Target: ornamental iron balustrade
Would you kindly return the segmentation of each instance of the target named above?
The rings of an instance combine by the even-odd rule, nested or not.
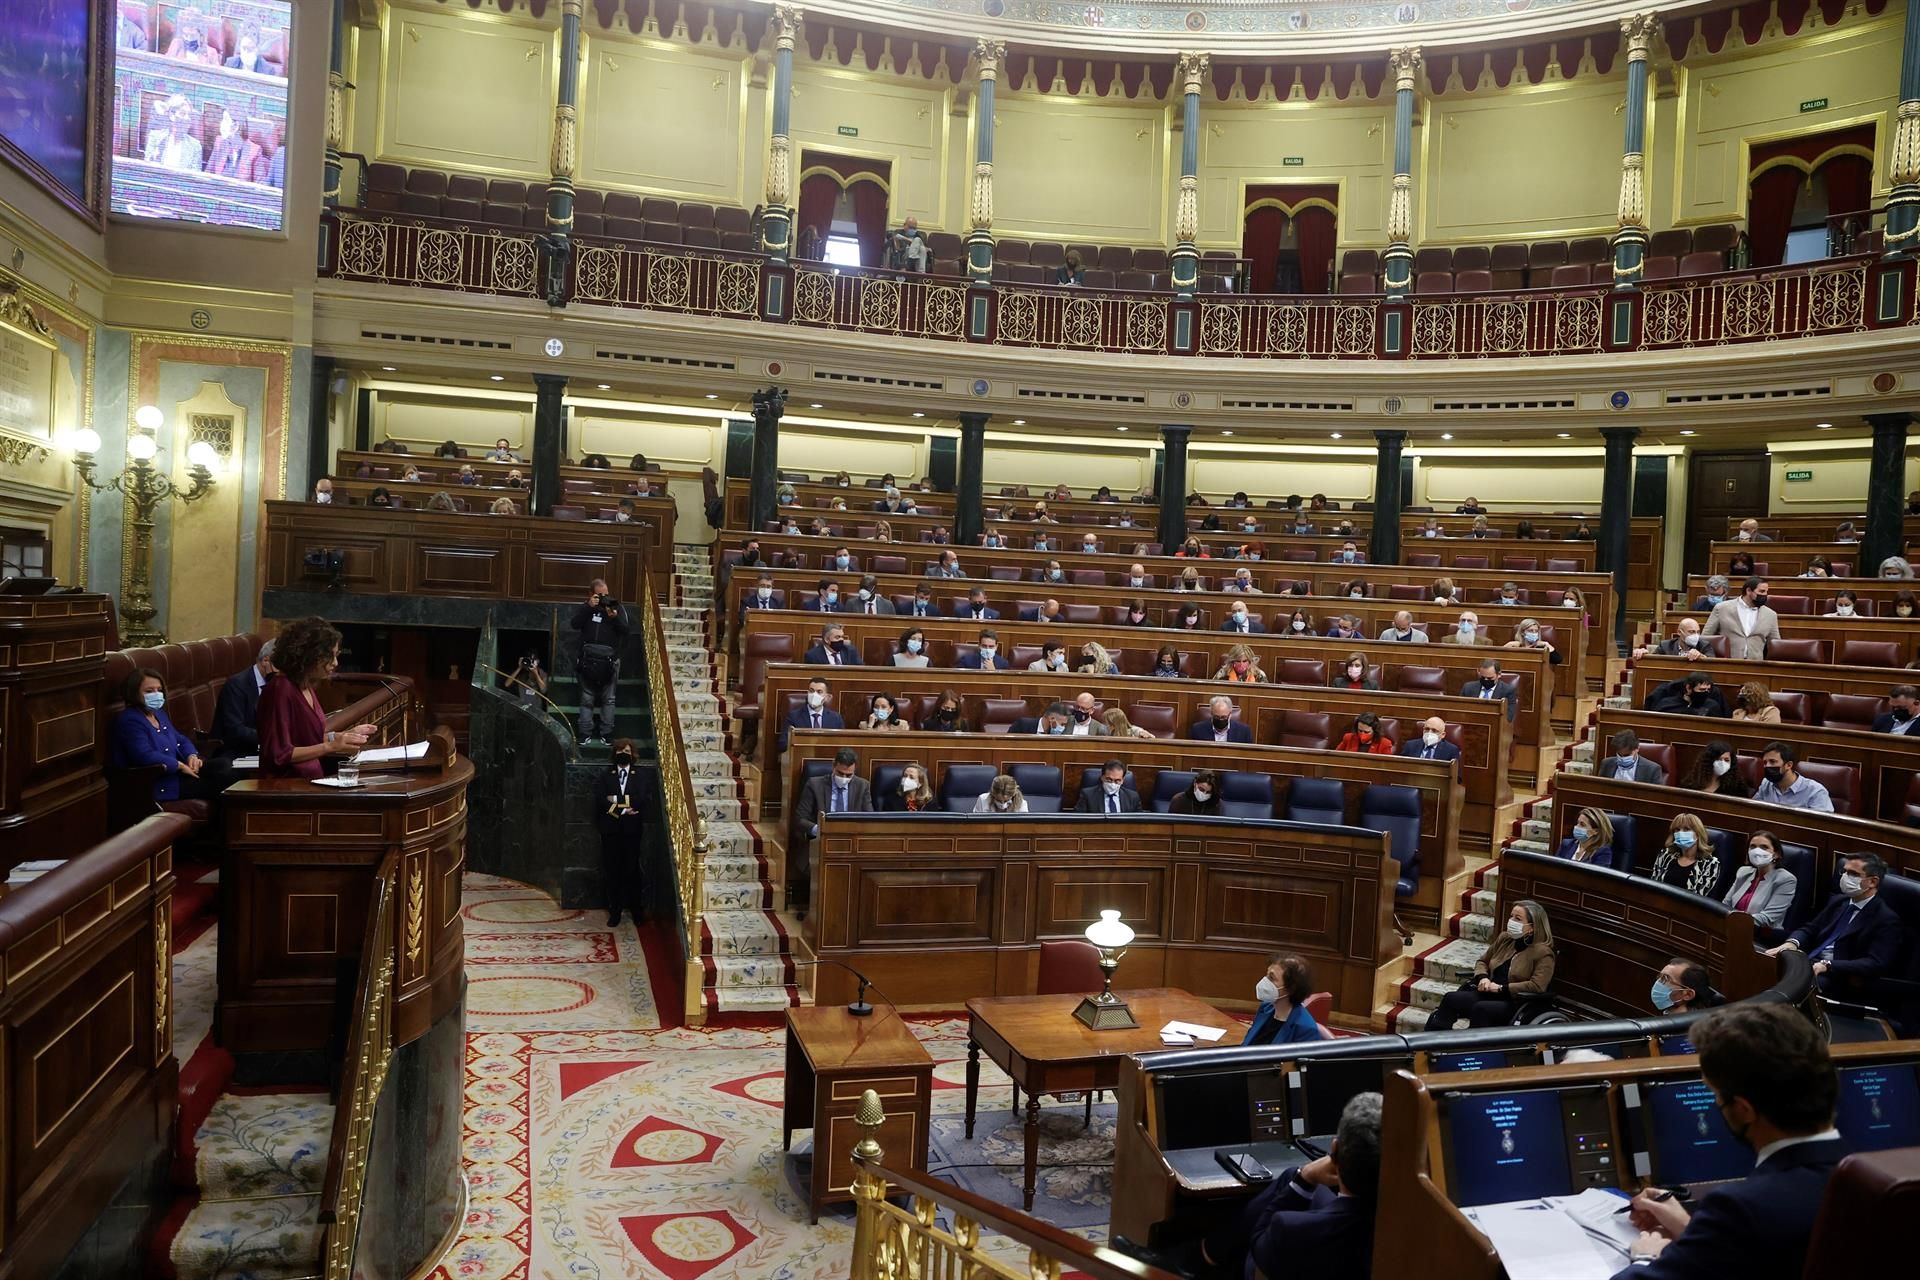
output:
[[[1193,321],[1193,353],[1212,358],[1382,360],[1385,300],[1377,296],[1208,295],[1182,304],[1170,293],[1002,284],[992,291],[986,340],[1007,347],[1144,355],[1178,354],[1171,339],[1183,308]],[[1869,256],[1794,266],[1642,283],[1639,349],[1656,349],[1759,342],[1862,331],[1869,326]],[[540,299],[543,241],[536,233],[425,217],[330,208],[322,216],[334,223],[325,275],[344,280]],[[1406,302],[1406,357],[1415,359],[1466,359],[1597,354],[1606,348],[1610,290],[1593,287],[1413,297]],[[575,237],[567,277],[572,302],[760,321],[768,261],[757,254],[597,237]],[[953,342],[967,341],[972,288],[957,278],[795,262],[785,324]],[[1909,325],[1920,325],[1920,291],[1914,291]]]

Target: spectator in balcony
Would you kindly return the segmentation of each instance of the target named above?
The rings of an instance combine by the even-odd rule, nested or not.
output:
[[[1695,600],[1692,607],[1695,611],[1709,612],[1716,608],[1728,598],[1729,581],[1726,575],[1715,574],[1708,577],[1705,593]]]
[[[1889,556],[1882,561],[1879,567],[1879,577],[1884,580],[1912,580],[1916,577],[1914,568],[1905,558],[1898,556]]]
[[[1424,631],[1415,629],[1411,613],[1405,610],[1400,610],[1394,615],[1391,625],[1380,633],[1378,640],[1414,644],[1427,644],[1429,639]]]
[[[394,507],[394,501],[389,490],[384,487],[377,487],[370,493],[368,505],[373,508],[388,509]]]
[[[1268,677],[1258,664],[1257,656],[1249,646],[1235,643],[1228,651],[1220,667],[1214,674],[1214,679],[1238,683],[1268,683]]]
[[[1581,518],[1573,531],[1569,534],[1568,540],[1591,542],[1596,540],[1588,522],[1585,518]]]
[[[860,722],[859,729],[896,732],[911,730],[912,726],[892,696],[882,693],[873,696],[870,700],[868,716]]]
[[[1751,834],[1748,839],[1746,864],[1738,868],[1723,901],[1730,909],[1746,912],[1754,918],[1756,925],[1776,930],[1783,927],[1797,890],[1797,878],[1783,866],[1779,839],[1770,831],[1761,830]]]
[[[1562,665],[1563,657],[1553,645],[1545,639],[1541,624],[1534,618],[1526,618],[1514,627],[1514,637],[1502,647],[1513,649],[1521,649],[1545,652],[1550,666]]]
[[[1339,671],[1335,673],[1330,683],[1333,688],[1350,688],[1377,691],[1380,686],[1369,669],[1368,659],[1363,653],[1356,652],[1349,655]]]
[[[460,508],[456,506],[451,495],[444,491],[437,491],[426,501],[425,510],[431,512],[445,514],[455,514],[459,512]]]
[[[1080,286],[1085,284],[1085,272],[1080,252],[1076,249],[1067,249],[1063,264],[1055,269],[1054,283],[1059,285]]]
[[[1672,820],[1668,836],[1649,873],[1654,880],[1700,896],[1709,896],[1719,880],[1720,864],[1709,843],[1704,823],[1696,814],[1680,813]]]
[[[1197,629],[1200,619],[1199,609],[1197,605],[1189,604],[1183,604],[1177,609],[1175,625],[1178,629],[1189,630]]]
[[[1314,622],[1310,612],[1304,609],[1295,609],[1289,616],[1286,624],[1279,634],[1281,638],[1312,639]]]
[[[919,628],[910,628],[899,637],[892,659],[892,665],[898,668],[925,669],[929,664],[929,658],[925,651],[926,647],[924,631]]]
[[[1326,512],[1332,509],[1324,493],[1314,493],[1308,501],[1308,510],[1315,514]]]
[[[1903,619],[1910,619],[1920,615],[1920,597],[1912,590],[1902,589],[1895,594],[1891,616]]]
[[[1249,612],[1247,602],[1237,599],[1232,602],[1227,616],[1220,629],[1225,632],[1241,634],[1265,634],[1266,627],[1263,621]]]
[[[312,500],[315,504],[324,505],[331,505],[334,499],[333,488],[333,483],[330,478],[323,476],[316,481]]]
[[[1100,676],[1121,675],[1120,667],[1105,647],[1097,642],[1089,641],[1081,648],[1081,663],[1077,669],[1080,673]]]
[[[1181,655],[1177,646],[1170,644],[1161,645],[1157,652],[1155,665],[1149,675],[1158,678],[1184,678],[1184,673],[1181,668]]]
[[[933,710],[923,719],[920,727],[922,731],[960,733],[970,732],[970,726],[961,713],[961,699],[953,689],[945,689],[941,694]]]
[[[927,237],[919,230],[916,217],[908,216],[901,227],[888,234],[888,266],[889,270],[922,273],[928,272],[930,256]]]
[[[1486,514],[1486,509],[1480,505],[1476,497],[1469,495],[1463,503],[1456,507],[1456,514],[1479,516]]]
[[[1530,520],[1522,519],[1516,523],[1513,536],[1520,540],[1535,540],[1537,535],[1533,524]]]
[[[1611,844],[1613,830],[1610,818],[1599,809],[1587,808],[1579,812],[1568,836],[1555,851],[1555,857],[1609,867],[1614,859]]]
[[[1773,540],[1770,536],[1761,532],[1757,520],[1753,518],[1747,518],[1738,525],[1735,535],[1735,540],[1741,542],[1768,542]]]
[[[1371,711],[1361,712],[1354,722],[1354,727],[1342,736],[1335,745],[1335,751],[1385,755],[1396,754],[1395,743],[1380,730],[1379,716]]]
[[[1222,810],[1218,790],[1218,779],[1216,771],[1207,767],[1195,768],[1188,787],[1170,799],[1168,813],[1187,816],[1219,816]]]
[[[1687,789],[1709,794],[1741,799],[1749,798],[1752,793],[1739,769],[1734,749],[1729,743],[1722,740],[1715,740],[1706,744],[1691,770],[1681,785]]]
[[[821,260],[824,238],[819,228],[811,223],[800,229],[796,243],[796,256],[802,260],[813,261]]]
[[[1806,568],[1798,576],[1802,578],[1825,579],[1833,576],[1830,558],[1823,555],[1815,555],[1809,560]]]
[[[1778,707],[1773,704],[1770,692],[1765,685],[1757,681],[1749,681],[1741,685],[1736,696],[1732,717],[1735,721],[1744,721],[1760,724],[1779,724],[1782,718]]]
[[[1483,540],[1495,537],[1495,533],[1490,529],[1486,516],[1475,516],[1468,536],[1472,539]]]
[[[1797,754],[1792,745],[1784,742],[1772,742],[1767,745],[1761,759],[1762,779],[1753,796],[1756,801],[1817,812],[1834,813],[1835,807],[1827,788],[1822,784],[1800,773],[1797,768]]]
[[[1114,503],[1118,501],[1108,485],[1100,485],[1092,497],[1092,501],[1104,503]]]
[[[973,813],[995,815],[1024,814],[1029,812],[1028,804],[1016,781],[1009,775],[1001,774],[994,778],[987,792],[977,798],[972,809]]]
[[[222,59],[218,50],[207,39],[208,17],[195,9],[183,8],[176,10],[175,35],[165,51],[165,57],[216,67],[222,66]]]
[[[1646,711],[1717,718],[1726,718],[1729,714],[1727,706],[1715,688],[1715,679],[1710,672],[1695,669],[1676,680],[1663,683],[1651,692],[1645,702]]]
[[[485,459],[491,461],[511,463],[520,461],[511,448],[508,440],[503,437],[497,438],[494,447],[484,455]]]
[[[448,439],[434,450],[434,457],[444,459],[463,459],[467,457],[466,452],[454,440]]]
[[[1365,563],[1365,558],[1359,551],[1355,541],[1348,535],[1337,552],[1333,553],[1331,558],[1333,562],[1346,564]]]
[[[581,466],[593,469],[611,469],[611,465],[608,459],[604,455],[597,453],[589,453],[582,460]]]
[[[1830,618],[1852,618],[1856,616],[1858,597],[1856,591],[1844,588],[1837,592],[1833,602],[1833,608],[1823,616]]]
[[[886,812],[913,813],[927,812],[934,807],[935,799],[926,768],[918,763],[911,763],[903,767],[900,779],[881,800],[881,810]]]
[[[1236,717],[1234,702],[1223,694],[1210,699],[1209,717],[1196,722],[1190,728],[1189,739],[1196,741],[1223,744],[1251,744],[1254,739],[1251,727]]]

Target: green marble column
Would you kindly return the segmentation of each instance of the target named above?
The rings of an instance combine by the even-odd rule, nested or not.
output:
[[[794,50],[801,14],[800,7],[788,4],[775,4],[769,26],[776,41],[772,92],[769,104],[770,136],[762,227],[762,248],[774,262],[786,263],[793,253],[793,188],[790,128]]]
[[[1421,49],[1409,47],[1392,50],[1388,66],[1395,79],[1394,167],[1387,222],[1388,246],[1385,253],[1384,286],[1387,299],[1397,301],[1407,298],[1412,288],[1412,214],[1411,137],[1416,82],[1424,63]]]
[[[969,206],[969,232],[967,237],[968,271],[970,285],[991,288],[993,264],[993,192],[992,185],[995,88],[999,64],[1005,53],[1004,42],[981,39],[976,41],[975,54],[978,82],[974,100],[975,142],[975,166]]]
[[[552,134],[546,225],[546,269],[545,292],[549,306],[565,305],[567,270],[572,250],[571,237],[574,225],[574,179],[577,169],[577,116],[581,27],[583,0],[561,0],[562,19],[560,73]]]
[[[1192,299],[1196,291],[1198,255],[1196,245],[1198,226],[1197,168],[1199,141],[1199,113],[1201,89],[1209,68],[1209,55],[1202,53],[1182,53],[1176,70],[1183,94],[1181,172],[1175,220],[1175,245],[1171,257],[1171,286],[1180,300]]]
[[[1614,289],[1634,289],[1642,278],[1648,234],[1644,176],[1649,45],[1657,23],[1654,14],[1647,12],[1630,15],[1619,23],[1628,60],[1624,144],[1617,214],[1617,229],[1612,240],[1614,259]]]

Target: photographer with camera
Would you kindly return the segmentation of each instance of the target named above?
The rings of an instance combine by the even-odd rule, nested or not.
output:
[[[631,629],[625,609],[611,594],[605,579],[594,579],[586,602],[574,611],[571,626],[582,636],[577,670],[581,688],[581,703],[578,720],[578,738],[583,745],[603,745],[613,732],[619,660]]]
[[[544,705],[548,682],[548,675],[542,667],[537,654],[529,653],[522,656],[513,672],[505,678],[503,687],[514,691],[522,704],[537,712]]]

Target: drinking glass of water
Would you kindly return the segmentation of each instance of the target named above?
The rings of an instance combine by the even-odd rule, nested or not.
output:
[[[350,787],[357,786],[359,779],[359,766],[357,754],[352,756],[344,757],[339,764],[337,776],[340,785]]]

